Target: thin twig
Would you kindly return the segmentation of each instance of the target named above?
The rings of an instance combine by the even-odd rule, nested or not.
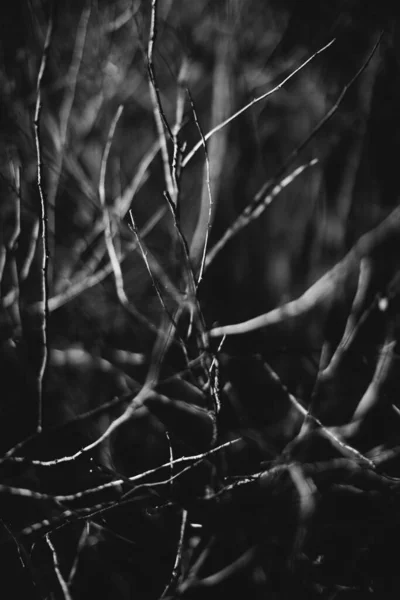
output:
[[[302,151],[333,116],[336,112],[341,104],[347,92],[354,84],[367,67],[372,59],[382,39],[384,32],[381,32],[367,59],[363,63],[349,82],[344,86],[335,103],[329,110],[320,120],[300,145],[293,150],[271,182],[268,182],[260,189],[255,198],[256,201],[262,197],[269,193],[270,189],[274,186],[277,180],[279,180],[298,157]]]
[[[102,158],[101,163],[99,182],[99,200],[103,211],[104,225],[104,233],[106,246],[114,278],[117,296],[121,304],[128,312],[142,323],[154,330],[154,325],[143,315],[139,312],[126,296],[122,272],[119,260],[114,247],[110,216],[106,201],[105,182],[108,158],[116,127],[124,107],[120,104],[112,121]]]
[[[66,79],[66,85],[63,100],[59,112],[59,120],[58,127],[54,127],[54,135],[58,135],[55,144],[57,153],[53,167],[48,193],[49,219],[49,232],[51,233],[53,245],[52,249],[54,254],[55,234],[55,205],[63,163],[69,122],[72,108],[75,96],[75,92],[85,44],[88,24],[91,12],[91,0],[85,0],[86,3],[82,11],[78,26],[72,58]]]
[[[42,81],[47,64],[48,54],[52,37],[53,25],[53,20],[52,15],[50,15],[41,61],[36,84],[36,99],[34,115],[34,134],[36,151],[37,167],[37,184],[40,200],[40,228],[42,260],[41,261],[41,280],[40,284],[41,298],[41,349],[42,353],[38,376],[37,375],[38,395],[38,406],[37,431],[40,432],[42,428],[42,416],[43,386],[47,363],[48,349],[47,331],[48,311],[48,280],[47,282],[49,257],[48,250],[47,205],[43,184],[42,143],[40,133],[40,117],[42,108],[41,89]]]
[[[197,286],[200,285],[202,279],[205,266],[206,256],[209,237],[212,223],[213,201],[211,188],[210,171],[210,164],[206,141],[198,119],[197,112],[191,95],[189,89],[187,89],[188,96],[196,126],[202,141],[204,151],[206,168],[206,183],[208,195],[208,208],[207,223],[205,229],[203,246],[200,263],[199,273],[197,279]],[[192,259],[197,259],[197,256],[192,255]],[[197,251],[196,244],[194,248],[196,255]]]
[[[111,123],[109,132],[103,154],[101,164],[99,182],[99,198],[101,207],[103,212],[104,224],[104,232],[106,245],[111,265],[113,269],[117,294],[122,300],[123,304],[128,301],[125,295],[121,269],[115,250],[112,239],[111,222],[109,212],[106,203],[105,181],[108,159],[116,127],[123,111],[123,106],[119,105]]]
[[[177,290],[166,274],[151,255],[147,251],[141,239],[133,217],[132,211],[129,211],[131,219],[131,224],[134,232],[145,264],[155,290],[166,315],[167,315],[175,331],[177,330],[179,318],[185,308],[187,303],[185,299],[182,298],[182,294]],[[158,276],[177,304],[177,308],[175,308],[174,315],[168,308],[165,302],[159,285],[153,274],[153,269],[155,266]],[[187,364],[189,363],[189,359],[185,343],[181,336],[178,334],[178,341]],[[150,266],[149,257],[152,262],[152,267]]]
[[[195,267],[199,284],[203,275],[208,242],[216,205],[214,199],[217,199],[221,185],[223,169],[226,153],[228,134],[228,126],[211,138],[207,145],[196,112],[193,99],[191,97],[192,112],[203,143],[205,158],[205,165],[200,200],[200,206],[195,230],[192,237],[190,247],[191,257]],[[215,62],[212,79],[212,101],[210,123],[212,128],[232,113],[231,104],[231,85],[233,56],[234,50],[232,43],[233,36],[224,34],[215,39]]]
[[[22,325],[19,305],[20,293],[20,286],[18,269],[16,255],[17,246],[21,231],[21,188],[20,167],[15,165],[12,159],[9,161],[10,168],[14,182],[15,194],[15,210],[14,227],[7,245],[6,252],[9,264],[9,269],[11,273],[11,288],[8,293],[3,295],[2,303],[4,307],[10,306],[14,322],[14,327],[19,331]],[[0,279],[1,282],[1,274]]]
[[[197,343],[201,354],[209,345],[204,321],[197,295],[197,291],[195,279],[190,259],[190,253],[187,242],[180,227],[176,208],[171,201],[166,191],[164,196],[170,209],[173,219],[174,226],[179,238],[183,252],[186,278],[186,289],[185,291],[189,298],[188,305],[191,309],[189,326],[187,336],[189,339],[194,318],[196,323],[198,338]],[[203,367],[206,379],[208,380],[209,374],[208,365],[202,360]]]
[[[89,289],[102,281],[113,272],[113,267],[111,263],[108,263],[97,272],[89,276],[82,278],[78,277],[70,283],[69,287],[63,292],[49,299],[49,313],[56,310]],[[141,232],[141,236],[144,237],[150,233],[166,213],[166,208],[162,207],[148,221]],[[133,242],[122,254],[120,261],[121,262],[134,250],[137,248],[137,243]]]
[[[170,312],[166,305],[160,288],[153,274],[153,272],[150,266],[146,250],[142,242],[141,237],[135,222],[132,211],[130,209],[129,214],[132,228],[136,238],[138,246],[140,250],[142,257],[151,280],[165,314],[167,314],[173,323],[176,328],[176,325]]]
[[[276,183],[284,174],[289,167],[297,158],[301,152],[315,136],[326,124],[336,112],[349,88],[353,85],[367,67],[374,55],[379,45],[383,35],[382,32],[368,57],[347,85],[345,85],[335,103],[314,128],[302,143],[296,148],[292,152],[282,167],[275,176],[271,182],[267,182],[257,193],[252,202],[239,217],[210,252],[207,258],[206,265],[207,267],[226,243],[230,239],[245,226],[255,218],[257,218],[265,208],[271,201],[276,194],[274,193],[280,184],[276,185]],[[294,173],[299,174],[296,169]],[[247,218],[250,214],[252,218]],[[320,52],[326,48],[325,46]]]
[[[250,204],[242,212],[217,243],[212,248],[207,255],[205,263],[206,269],[229,240],[250,223],[259,217],[266,208],[282,190],[292,183],[295,179],[307,169],[317,164],[319,159],[313,159],[307,163],[298,167],[289,175],[276,184],[270,192],[264,198],[257,194]]]
[[[318,427],[325,437],[329,438],[344,456],[351,457],[363,462],[375,470],[375,464],[369,459],[357,450],[345,442],[329,428],[325,426],[320,420],[309,412],[289,391],[283,383],[276,372],[266,363],[264,363],[264,367],[268,372],[271,378],[278,383],[281,388],[286,394],[288,399],[292,404],[305,418],[310,419]],[[294,444],[294,440],[288,445],[288,449]]]
[[[272,89],[258,97],[255,98],[232,115],[207,133],[204,137],[206,141],[213,135],[219,131],[255,104],[263,100],[274,93],[278,91],[291,79],[318,55],[328,49],[335,41],[333,38],[329,43],[324,46],[317,51],[296,69],[292,72],[279,84]],[[185,168],[197,152],[203,145],[203,141],[201,139],[185,157],[182,162],[182,168]]]
[[[182,124],[184,114],[186,81],[187,77],[189,64],[186,58],[183,58],[177,82],[177,92],[175,118],[175,122],[172,129],[173,141],[173,152],[171,168],[171,172],[174,189],[174,193],[172,200],[175,206],[179,207],[180,180],[181,172],[181,163],[184,146],[180,141],[179,136]]]
[[[136,169],[135,173],[123,192],[114,201],[112,211],[116,215],[118,219],[122,219],[127,213],[136,194],[147,179],[148,169],[158,152],[160,147],[158,139],[144,155]],[[75,265],[71,268],[76,270],[78,265],[81,261],[82,255],[86,250],[104,231],[104,216],[102,215],[100,219],[96,221],[88,236],[83,239],[79,238],[71,251],[71,255],[75,258]],[[76,279],[80,277],[85,278],[93,273],[103,258],[106,250],[102,248],[97,254],[92,261],[86,260],[83,266],[74,277]]]
[[[170,161],[167,144],[166,130],[171,140],[174,137],[170,128],[163,110],[153,62],[153,52],[157,34],[157,16],[158,0],[151,0],[151,17],[149,37],[147,51],[147,67],[150,85],[149,88],[155,122],[163,160],[164,174],[165,181],[168,193],[172,199],[175,199],[175,190],[172,178],[171,171]]]
[[[187,525],[188,517],[188,513],[186,509],[182,509],[180,532],[177,548],[175,559],[171,575],[169,581],[165,587],[160,597],[160,600],[166,597],[167,594],[173,586],[177,579],[179,574],[179,568],[181,563],[184,539]]]

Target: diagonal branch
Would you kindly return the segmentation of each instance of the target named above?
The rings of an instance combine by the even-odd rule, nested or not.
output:
[[[279,84],[267,92],[255,98],[232,115],[207,133],[204,137],[206,141],[215,134],[255,104],[263,100],[274,93],[278,91],[291,79],[318,55],[330,47],[335,41],[333,38],[329,43],[317,51],[296,69],[292,72]],[[203,145],[203,141],[201,139],[185,157],[182,162],[182,169],[192,160],[192,158]]]
[[[354,271],[361,260],[371,255],[384,245],[394,241],[400,242],[400,206],[389,214],[379,226],[362,236],[345,257],[309,288],[298,298],[271,311],[242,323],[214,328],[210,332],[210,337],[219,337],[223,335],[234,335],[246,333],[254,330],[284,322],[285,320],[302,316],[307,314],[312,310],[335,297],[338,290],[342,288],[346,280]]]

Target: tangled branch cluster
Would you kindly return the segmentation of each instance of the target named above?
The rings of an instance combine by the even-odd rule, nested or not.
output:
[[[385,548],[388,538],[395,540],[399,529],[399,385],[397,377],[400,225],[400,208],[393,209],[297,297],[243,323],[209,326],[217,313],[205,306],[218,260],[227,270],[227,253],[233,240],[267,216],[270,205],[315,170],[322,168],[312,146],[355,88],[373,87],[385,34],[378,29],[369,38],[367,51],[344,86],[275,172],[218,234],[214,234],[231,127],[316,65],[341,42],[332,38],[290,67],[262,93],[226,114],[233,69],[231,40],[216,35],[211,82],[211,119],[205,130],[197,106],[201,88],[194,59],[183,54],[173,76],[174,102],[166,92],[165,65],[156,53],[173,11],[153,0],[148,13],[142,2],[107,4],[101,8],[86,0],[79,15],[68,15],[68,35],[74,30],[73,48],[66,44],[61,7],[30,3],[37,57],[26,59],[26,76],[32,85],[26,98],[4,68],[5,107],[25,117],[2,149],[1,183],[2,187],[0,269],[1,293],[1,365],[0,552],[12,586],[27,597],[77,599],[92,594],[98,597],[201,598],[242,590],[255,596],[292,597],[300,592],[311,598],[335,598],[346,592],[384,594],[394,558]],[[307,386],[285,384],[285,371],[257,349],[238,359],[231,339],[260,332],[279,346],[279,338],[306,322],[318,329],[318,364],[307,371]],[[341,191],[339,246],[343,249],[343,230],[349,211],[362,145],[358,138]],[[132,117],[142,110],[146,130],[156,131],[150,145],[133,140]],[[106,44],[99,62],[103,83],[91,71],[99,38]],[[227,321],[229,310],[217,317]],[[141,156],[130,149],[137,143]]]

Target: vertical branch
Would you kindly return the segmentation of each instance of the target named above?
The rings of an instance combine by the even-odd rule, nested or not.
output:
[[[175,331],[177,330],[179,318],[183,310],[185,303],[181,293],[176,289],[173,283],[162,269],[147,251],[145,246],[141,239],[141,237],[133,217],[132,211],[129,211],[132,228],[137,240],[138,245],[148,273],[155,289],[159,300],[164,312],[168,317]],[[172,312],[168,308],[165,302],[160,286],[153,273],[154,268],[159,279],[164,285],[165,289],[169,291],[177,306]],[[188,365],[190,361],[184,341],[178,333],[178,340],[183,354]],[[152,262],[152,266],[150,265],[149,256]]]
[[[181,166],[183,148],[179,138],[179,133],[182,126],[185,104],[185,92],[188,69],[188,61],[184,57],[180,70],[178,78],[178,86],[176,102],[175,124],[172,130],[173,138],[173,153],[171,169],[174,189],[173,197],[171,198],[175,206],[178,207],[179,201]]]
[[[50,538],[49,534],[46,534],[46,541],[52,554],[53,563],[55,572],[65,599],[66,600],[72,600],[72,597],[69,591],[68,585],[63,576],[61,572],[58,558],[56,550]]]
[[[167,192],[164,193],[165,197],[171,212],[173,219],[174,226],[179,238],[183,252],[187,277],[186,280],[186,293],[188,296],[187,306],[189,307],[190,315],[190,321],[186,338],[190,337],[194,319],[197,327],[197,344],[201,357],[201,363],[205,377],[204,385],[208,386],[209,382],[209,369],[208,358],[204,359],[202,354],[204,350],[208,348],[209,344],[204,321],[197,295],[197,289],[194,275],[190,259],[190,255],[188,246],[179,224],[178,220],[177,211],[169,197]]]
[[[182,509],[182,514],[179,538],[177,548],[175,559],[171,575],[170,580],[165,587],[160,597],[160,600],[166,597],[166,596],[176,581],[179,573],[179,569],[182,557],[183,546],[184,540],[187,524],[188,517],[188,513],[186,509]]]
[[[7,256],[9,258],[11,281],[11,289],[8,295],[14,323],[19,330],[21,327],[21,320],[19,306],[20,295],[19,278],[17,265],[16,252],[19,237],[21,230],[21,189],[20,166],[15,165],[13,161],[10,161],[10,165],[15,185],[15,217],[14,228],[7,246]],[[7,305],[6,298],[3,298],[3,303]]]
[[[213,201],[218,195],[227,143],[228,127],[212,138],[207,149],[205,136],[202,131],[191,100],[192,110],[205,154],[205,181],[202,188],[200,207],[197,224],[191,243],[191,259],[195,261],[195,268],[199,268],[198,277],[199,284],[204,272],[208,241],[215,208]],[[230,95],[231,75],[234,49],[229,36],[223,35],[216,45],[216,63],[213,74],[212,89],[212,104],[211,125],[221,122],[230,112],[231,100]]]
[[[83,9],[79,22],[76,37],[71,63],[68,72],[66,80],[66,87],[63,100],[59,112],[59,121],[58,128],[54,126],[54,142],[56,155],[53,168],[49,176],[48,197],[48,227],[50,239],[51,249],[54,253],[55,235],[55,203],[63,164],[69,121],[74,100],[77,81],[85,45],[88,24],[91,12],[91,0],[86,0],[86,4]]]
[[[351,209],[353,198],[353,191],[355,186],[363,149],[364,140],[366,135],[368,119],[370,114],[375,84],[381,62],[380,57],[379,46],[361,77],[357,91],[359,100],[357,108],[359,124],[356,128],[348,148],[342,179],[337,196],[337,211],[340,237],[338,241],[343,247],[343,245],[348,217]]]
[[[146,250],[142,241],[131,210],[130,209],[129,214],[132,228],[134,233],[148,273],[155,289],[159,300],[162,307],[164,311],[169,317],[176,328],[176,324],[173,317],[165,303],[160,287],[158,283],[153,274],[153,272],[149,262]]]
[[[101,162],[98,191],[100,204],[103,211],[105,244],[112,269],[114,277],[116,291],[118,299],[123,307],[132,315],[151,329],[155,329],[151,322],[133,306],[126,295],[121,267],[113,242],[113,235],[110,214],[106,202],[106,175],[108,159],[117,124],[123,111],[123,106],[120,104],[112,121],[103,154]]]
[[[150,85],[149,88],[155,122],[161,149],[166,187],[172,201],[175,197],[175,187],[173,183],[171,171],[169,154],[167,144],[166,131],[171,139],[174,137],[164,114],[161,101],[160,94],[155,74],[153,59],[153,55],[154,47],[157,35],[157,14],[158,0],[152,0],[150,30],[147,51],[147,67]]]
[[[67,582],[67,586],[71,586],[76,574],[78,567],[80,557],[89,537],[91,523],[88,519],[85,524],[78,542],[77,548],[73,563],[71,567]]]
[[[85,279],[92,276],[101,262],[107,249],[102,246],[94,251],[92,257],[84,261],[85,265],[79,266],[82,261],[82,257],[88,246],[92,245],[99,236],[103,234],[104,230],[104,216],[95,222],[88,237],[84,238],[79,238],[75,243],[71,251],[73,262],[71,269],[74,273],[74,280],[81,279]],[[143,157],[140,162],[133,177],[119,197],[114,200],[114,212],[122,219],[128,211],[136,194],[147,179],[150,165],[160,148],[158,139]],[[158,220],[163,216],[156,212],[154,217]]]
[[[197,285],[199,285],[202,279],[205,265],[208,240],[211,227],[213,207],[213,202],[211,189],[210,170],[210,164],[206,142],[202,129],[198,120],[197,115],[192,98],[188,89],[189,98],[195,122],[203,143],[205,157],[206,173],[206,187],[208,195],[208,212],[204,200],[204,195],[202,192],[199,220],[191,244],[190,252],[192,260],[196,261],[200,253],[199,243],[203,243],[203,248],[201,252],[201,256],[199,272],[197,281]],[[202,216],[206,211],[206,217]],[[203,223],[206,218],[206,224]]]
[[[101,162],[99,182],[99,198],[101,207],[103,212],[104,226],[104,233],[107,251],[113,270],[117,294],[120,301],[124,304],[128,303],[124,288],[122,273],[119,261],[113,244],[110,214],[106,204],[106,199],[105,182],[108,159],[116,127],[124,107],[120,104],[112,121]]]
[[[48,311],[48,280],[47,282],[49,254],[48,256],[48,248],[47,208],[43,182],[42,145],[40,133],[40,117],[42,108],[41,87],[43,76],[46,68],[53,28],[53,19],[51,14],[50,16],[41,61],[36,84],[36,99],[34,115],[34,134],[36,151],[37,169],[37,185],[40,201],[40,231],[42,259],[41,264],[41,303],[42,307],[40,328],[41,334],[41,347],[42,351],[41,362],[37,379],[38,393],[38,413],[37,430],[40,434],[42,427],[42,409],[43,383],[47,365],[48,351],[47,329]]]

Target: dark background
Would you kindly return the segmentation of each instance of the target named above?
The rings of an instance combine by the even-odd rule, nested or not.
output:
[[[349,498],[342,490],[318,488],[318,507],[313,524],[296,520],[298,499],[286,476],[237,496],[229,494],[204,509],[201,501],[206,489],[220,489],[214,481],[259,472],[262,461],[273,465],[302,425],[281,388],[265,374],[264,360],[275,369],[286,387],[308,407],[324,342],[339,343],[357,285],[356,272],[336,295],[301,317],[225,341],[221,358],[221,386],[226,388],[217,428],[220,443],[242,434],[240,447],[193,470],[167,493],[146,489],[125,505],[118,503],[117,490],[101,496],[93,504],[116,500],[104,517],[83,517],[55,531],[64,507],[10,492],[10,486],[51,494],[72,493],[155,467],[170,459],[164,425],[143,409],[108,442],[72,463],[51,470],[30,465],[32,457],[47,460],[72,453],[96,439],[121,412],[121,406],[79,423],[75,417],[130,392],[146,378],[157,331],[165,315],[140,251],[132,250],[129,208],[140,231],[159,209],[165,211],[144,240],[157,268],[182,292],[189,270],[163,193],[166,186],[160,154],[155,155],[126,205],[119,200],[157,141],[144,53],[147,49],[151,3],[142,1],[43,2],[15,0],[0,7],[0,184],[1,286],[0,445],[2,454],[35,433],[38,415],[38,374],[44,350],[40,315],[32,308],[41,297],[40,201],[34,127],[37,81],[48,25],[53,23],[41,87],[40,138],[48,252],[46,280],[49,303],[46,328],[49,353],[43,393],[43,433],[23,445],[24,464],[2,463],[1,521],[2,589],[2,597],[68,598],[61,590],[45,533],[49,531],[66,581],[76,556],[80,560],[69,590],[72,598],[158,598],[171,575],[184,506],[191,522],[202,521],[202,533],[188,525],[183,547],[182,574],[187,573],[209,543],[202,577],[219,572],[253,547],[257,555],[221,582],[179,587],[182,597],[211,598],[240,591],[258,597],[288,598],[393,597],[398,594],[396,541],[399,532],[396,496],[361,487]],[[297,297],[348,253],[361,235],[377,226],[398,204],[399,186],[400,22],[392,3],[340,1],[170,0],[159,2],[153,65],[166,121],[173,127],[182,65],[186,65],[186,80],[203,134],[257,97],[274,87],[334,37],[335,42],[268,98],[256,103],[208,140],[213,208],[209,247],[213,247],[267,181],[275,183],[315,157],[318,161],[282,190],[262,215],[232,237],[206,270],[197,293],[206,328],[245,321]],[[98,188],[101,160],[112,120],[120,103],[125,107],[115,132],[107,166],[106,203],[113,216],[117,251],[127,256],[121,262],[126,295],[134,307],[154,325],[153,330],[123,308],[116,296],[113,276],[89,287],[84,282],[107,265]],[[342,424],[339,394],[358,399],[373,376],[385,322],[374,313],[363,330],[346,372],[340,373],[329,410],[330,425]],[[200,207],[207,197],[205,155],[201,148],[183,171],[180,182],[179,213],[181,231],[190,249],[199,231]],[[361,450],[394,447],[398,443],[396,415],[384,415],[374,429],[370,424],[357,442]],[[386,295],[386,284],[397,272],[398,240],[373,256],[375,293]],[[185,93],[184,116],[178,139],[190,150],[200,137]],[[324,442],[297,454],[305,462],[334,458]],[[179,375],[183,357],[172,347],[163,365],[163,376]],[[394,367],[385,395],[397,406],[398,385]],[[389,309],[397,343],[397,291]],[[18,210],[21,214],[18,242],[10,247]],[[304,526],[308,537],[296,555],[297,534]],[[83,282],[83,292],[69,299],[66,295],[76,282]],[[45,519],[50,523],[37,532],[24,530]],[[177,456],[188,452],[178,439],[174,448]],[[167,306],[176,309],[176,298],[165,293]],[[30,254],[33,260],[26,278],[23,269]],[[196,371],[186,378],[196,387]],[[317,127],[334,106],[333,116]],[[198,352],[190,339],[188,353]]]

